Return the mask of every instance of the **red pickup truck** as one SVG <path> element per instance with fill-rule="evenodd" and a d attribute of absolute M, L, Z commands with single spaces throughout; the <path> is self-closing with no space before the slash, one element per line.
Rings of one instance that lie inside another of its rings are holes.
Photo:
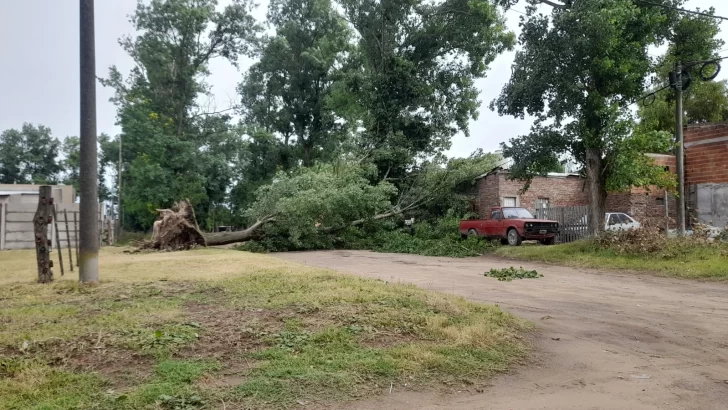
<path fill-rule="evenodd" d="M 516 207 L 496 207 L 491 209 L 490 218 L 482 220 L 461 220 L 459 230 L 463 237 L 475 235 L 491 239 L 501 239 L 501 243 L 516 246 L 521 245 L 523 240 L 537 240 L 546 245 L 554 244 L 559 228 L 557 221 L 535 219 L 527 209 Z"/>

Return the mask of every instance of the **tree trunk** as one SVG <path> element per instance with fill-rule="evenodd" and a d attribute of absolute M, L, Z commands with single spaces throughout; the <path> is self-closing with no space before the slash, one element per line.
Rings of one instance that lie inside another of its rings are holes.
<path fill-rule="evenodd" d="M 604 222 L 606 203 L 606 183 L 603 171 L 603 162 L 601 149 L 593 147 L 586 147 L 586 171 L 589 190 L 589 198 L 590 202 L 589 207 L 588 228 L 590 236 L 598 237 L 604 229 Z"/>
<path fill-rule="evenodd" d="M 313 146 L 308 141 L 304 141 L 303 148 L 304 148 L 303 165 L 306 167 L 311 167 L 313 164 L 312 156 Z"/>
<path fill-rule="evenodd" d="M 243 242 L 254 239 L 259 238 L 259 229 L 263 227 L 265 224 L 275 220 L 272 218 L 266 218 L 255 223 L 246 229 L 241 231 L 212 233 L 203 235 L 208 246 L 224 245 L 229 244 Z"/>

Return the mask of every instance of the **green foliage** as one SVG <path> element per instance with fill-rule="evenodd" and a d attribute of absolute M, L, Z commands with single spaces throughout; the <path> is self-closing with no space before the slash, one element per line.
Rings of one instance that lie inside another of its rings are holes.
<path fill-rule="evenodd" d="M 175 201 L 188 198 L 196 208 L 198 218 L 203 226 L 214 223 L 208 217 L 211 211 L 225 204 L 233 175 L 231 164 L 240 145 L 240 137 L 229 126 L 230 117 L 202 105 L 200 100 L 211 97 L 205 80 L 210 60 L 223 57 L 235 65 L 240 55 L 250 55 L 259 28 L 249 13 L 251 3 L 236 0 L 219 11 L 214 0 L 153 0 L 147 3 L 140 1 L 130 20 L 138 32 L 137 37 L 123 37 L 120 43 L 133 59 L 135 66 L 125 80 L 116 67 L 111 67 L 108 77 L 101 83 L 116 90 L 112 100 L 118 106 L 118 121 L 122 128 L 124 173 L 123 207 L 129 227 L 147 229 L 154 218 L 156 208 L 167 208 Z"/>
<path fill-rule="evenodd" d="M 268 20 L 276 29 L 275 36 L 265 41 L 261 53 L 261 59 L 251 67 L 239 89 L 248 120 L 261 125 L 280 136 L 286 154 L 296 161 L 301 160 L 304 166 L 311 166 L 317 160 L 330 158 L 337 150 L 343 131 L 328 101 L 347 51 L 351 48 L 350 33 L 345 21 L 333 8 L 330 0 L 274 0 L 269 3 Z"/>
<path fill-rule="evenodd" d="M 725 42 L 719 38 L 720 30 L 719 21 L 709 17 L 684 14 L 673 28 L 668 48 L 665 54 L 657 59 L 655 71 L 655 86 L 660 87 L 667 82 L 670 71 L 674 71 L 675 64 L 678 60 L 684 64 L 717 58 Z M 702 63 L 687 70 L 692 80 L 691 86 L 683 92 L 684 124 L 724 121 L 728 120 L 728 81 L 701 81 L 699 73 Z M 653 130 L 674 133 L 675 127 L 675 102 L 674 93 L 670 91 L 662 91 L 655 96 L 655 100 L 646 100 L 639 107 L 640 128 L 649 131 Z M 715 11 L 711 8 L 705 13 L 712 13 Z"/>
<path fill-rule="evenodd" d="M 0 135 L 0 183 L 11 184 L 52 184 L 57 182 L 62 168 L 58 161 L 57 156 L 60 146 L 59 140 L 51 136 L 51 130 L 43 125 L 36 126 L 25 122 L 20 130 L 10 129 L 3 131 Z"/>
<path fill-rule="evenodd" d="M 474 80 L 484 76 L 488 66 L 499 53 L 513 47 L 513 34 L 507 31 L 504 20 L 494 5 L 486 0 L 449 0 L 434 2 L 419 0 L 400 2 L 376 0 L 342 0 L 341 5 L 357 36 L 358 42 L 356 50 L 352 52 L 344 82 L 333 99 L 339 103 L 349 120 L 364 128 L 355 140 L 360 151 L 378 167 L 380 177 L 401 178 L 417 156 L 432 155 L 449 147 L 451 137 L 461 131 L 468 135 L 468 120 L 476 117 L 479 104 Z"/>
<path fill-rule="evenodd" d="M 63 159 L 60 163 L 64 171 L 62 178 L 60 182 L 64 184 L 73 186 L 78 196 L 82 195 L 80 187 L 80 139 L 75 136 L 69 136 L 64 139 L 60 149 Z M 106 155 L 105 151 L 112 142 L 110 137 L 105 134 L 100 134 L 97 139 L 98 147 L 98 194 L 100 201 L 111 199 L 111 193 L 106 184 L 106 170 L 108 166 L 116 164 L 117 162 L 116 158 Z"/>
<path fill-rule="evenodd" d="M 372 186 L 366 178 L 371 171 L 352 164 L 342 164 L 338 166 L 326 165 L 301 169 L 292 174 L 278 173 L 271 184 L 258 188 L 256 199 L 247 212 L 248 216 L 255 220 L 275 219 L 275 224 L 265 225 L 265 235 L 283 238 L 296 248 L 311 249 L 322 246 L 323 237 L 328 232 L 346 227 L 356 220 L 367 219 L 391 209 L 390 199 L 396 194 L 396 189 L 385 181 Z"/>
<path fill-rule="evenodd" d="M 492 269 L 484 274 L 484 276 L 496 278 L 500 281 L 511 281 L 515 279 L 540 278 L 544 276 L 535 270 L 524 270 L 521 266 L 516 270 L 513 266 L 508 268 L 498 269 Z"/>
<path fill-rule="evenodd" d="M 400 226 L 403 224 L 386 223 L 370 224 L 358 229 L 353 228 L 342 234 L 342 246 L 351 249 L 364 249 L 378 252 L 415 254 L 427 256 L 465 257 L 480 256 L 490 251 L 500 243 L 476 237 L 469 237 L 464 240 L 460 237 L 459 228 L 459 218 L 451 214 L 442 218 L 431 221 L 417 222 L 411 226 Z"/>
<path fill-rule="evenodd" d="M 527 15 L 521 18 L 520 50 L 516 54 L 513 73 L 498 99 L 490 105 L 501 114 L 523 118 L 526 114 L 536 116 L 536 122 L 530 134 L 512 140 L 504 148 L 504 155 L 514 158 L 512 176 L 528 180 L 554 164 L 554 155 L 569 154 L 583 166 L 589 182 L 592 204 L 590 226 L 593 233 L 597 233 L 602 227 L 607 184 L 612 174 L 617 173 L 623 177 L 630 174 L 616 166 L 635 164 L 634 160 L 618 158 L 625 151 L 621 148 L 630 135 L 632 121 L 628 116 L 628 105 L 643 93 L 645 79 L 652 67 L 647 48 L 666 39 L 678 13 L 633 0 L 584 0 L 569 3 L 568 7 L 552 8 L 550 15 L 538 12 L 534 4 L 527 7 Z M 622 178 L 610 182 L 614 186 L 633 181 Z"/>
<path fill-rule="evenodd" d="M 674 145 L 674 139 L 672 135 L 663 131 L 655 131 L 643 132 L 638 127 L 629 137 L 615 141 L 607 157 L 611 171 L 606 181 L 606 189 L 610 192 L 627 190 L 632 187 L 645 187 L 656 186 L 662 188 L 675 189 L 677 185 L 676 174 L 672 171 L 665 170 L 663 166 L 656 165 L 653 160 L 644 153 L 658 153 L 671 152 Z"/>

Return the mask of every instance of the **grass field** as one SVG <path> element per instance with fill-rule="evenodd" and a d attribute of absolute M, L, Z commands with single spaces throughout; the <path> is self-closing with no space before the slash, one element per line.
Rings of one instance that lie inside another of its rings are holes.
<path fill-rule="evenodd" d="M 494 253 L 500 256 L 512 259 L 544 262 L 579 267 L 616 269 L 640 272 L 647 272 L 663 276 L 696 279 L 728 280 L 728 247 L 691 247 L 681 254 L 669 258 L 646 255 L 620 255 L 609 249 L 601 249 L 590 241 L 579 241 L 566 244 L 552 246 L 532 245 L 526 245 L 519 247 L 504 246 L 496 249 Z"/>
<path fill-rule="evenodd" d="M 49 285 L 35 284 L 34 251 L 0 251 L 0 409 L 192 409 L 213 408 L 317 408 L 395 389 L 420 389 L 435 386 L 463 389 L 507 368 L 526 353 L 520 334 L 529 327 L 525 322 L 496 308 L 413 287 L 360 279 L 251 253 L 210 249 L 184 252 L 128 255 L 118 248 L 105 248 L 100 255 L 102 284 L 91 288 L 78 285 L 75 271 Z"/>

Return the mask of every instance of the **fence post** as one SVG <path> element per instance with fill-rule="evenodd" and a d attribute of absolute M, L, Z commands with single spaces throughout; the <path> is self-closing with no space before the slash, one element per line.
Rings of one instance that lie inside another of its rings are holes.
<path fill-rule="evenodd" d="M 76 255 L 76 265 L 78 268 L 79 251 L 79 232 L 77 218 L 77 212 L 75 211 L 73 212 L 74 218 L 74 229 L 75 235 Z"/>
<path fill-rule="evenodd" d="M 68 221 L 67 209 L 64 209 L 64 216 L 66 231 L 67 242 L 68 248 L 70 267 L 72 273 L 74 270 L 73 265 L 73 261 L 71 248 L 70 231 Z"/>
<path fill-rule="evenodd" d="M 48 226 L 52 220 L 52 208 L 53 202 L 51 185 L 44 185 L 39 188 L 39 198 L 37 210 L 33 218 L 36 249 L 38 276 L 38 283 L 49 283 L 53 281 L 52 262 L 50 259 L 50 241 L 48 238 Z"/>
<path fill-rule="evenodd" d="M 55 204 L 53 204 L 52 209 L 54 225 L 55 240 L 59 261 L 60 266 L 61 276 L 64 276 L 64 269 L 62 255 L 62 249 L 59 230 L 58 229 L 58 221 L 56 209 Z"/>

